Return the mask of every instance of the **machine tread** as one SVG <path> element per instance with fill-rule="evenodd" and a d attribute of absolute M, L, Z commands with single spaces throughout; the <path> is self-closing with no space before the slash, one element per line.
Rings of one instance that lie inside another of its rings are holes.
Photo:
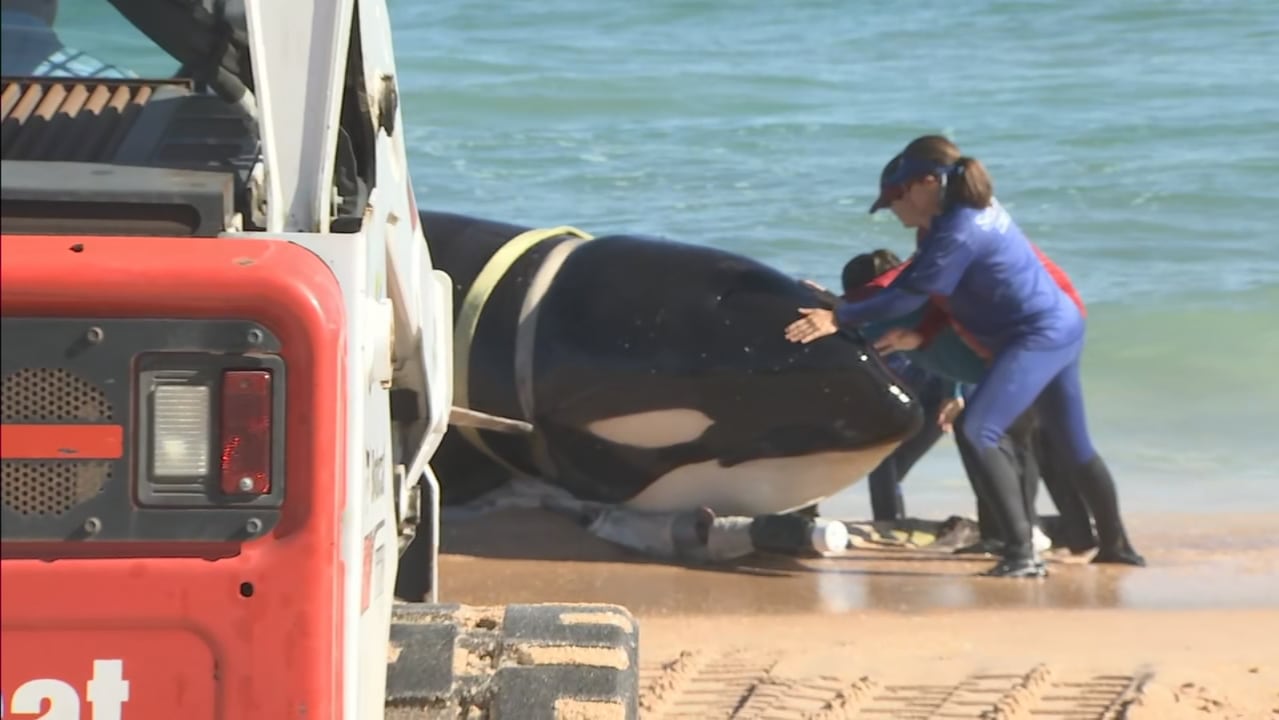
<path fill-rule="evenodd" d="M 393 611 L 387 669 L 386 720 L 423 720 L 441 718 L 477 720 L 636 720 L 638 716 L 638 629 L 634 618 L 624 607 L 600 604 L 545 604 L 490 607 L 397 603 Z"/>

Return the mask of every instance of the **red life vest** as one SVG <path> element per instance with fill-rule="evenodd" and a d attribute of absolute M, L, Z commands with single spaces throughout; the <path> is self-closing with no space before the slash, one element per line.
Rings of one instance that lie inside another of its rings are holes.
<path fill-rule="evenodd" d="M 982 358 L 988 360 L 993 359 L 993 353 L 985 347 L 950 315 L 947 298 L 940 295 L 932 295 L 926 308 L 924 315 L 916 329 L 923 339 L 923 344 L 927 345 L 939 332 L 949 324 L 960 338 Z M 1076 305 L 1082 315 L 1086 318 L 1086 306 L 1066 272 L 1032 242 L 1031 247 L 1045 268 L 1061 290 L 1067 294 Z M 922 237 L 922 230 L 917 230 L 916 240 L 917 244 Z"/>
<path fill-rule="evenodd" d="M 844 295 L 844 299 L 851 301 L 858 301 L 866 299 L 885 288 L 908 266 L 910 261 L 908 260 L 899 265 L 884 272 L 860 287 L 851 289 Z"/>
<path fill-rule="evenodd" d="M 1055 263 L 1037 246 L 1031 243 L 1032 248 L 1043 265 L 1060 288 L 1074 301 L 1082 316 L 1086 317 L 1087 313 L 1085 305 L 1066 272 Z"/>

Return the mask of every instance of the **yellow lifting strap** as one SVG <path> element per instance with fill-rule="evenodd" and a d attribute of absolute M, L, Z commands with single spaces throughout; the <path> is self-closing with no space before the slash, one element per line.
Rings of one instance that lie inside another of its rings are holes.
<path fill-rule="evenodd" d="M 494 288 L 514 263 L 526 252 L 541 242 L 556 237 L 571 236 L 586 240 L 592 239 L 591 235 L 571 226 L 528 230 L 510 239 L 489 259 L 475 279 L 465 296 L 456 322 L 454 336 L 454 405 L 469 409 L 469 363 L 471 344 L 485 305 Z M 498 456 L 483 439 L 476 428 L 467 426 L 454 427 L 475 447 L 503 466 L 518 474 L 523 472 Z"/>

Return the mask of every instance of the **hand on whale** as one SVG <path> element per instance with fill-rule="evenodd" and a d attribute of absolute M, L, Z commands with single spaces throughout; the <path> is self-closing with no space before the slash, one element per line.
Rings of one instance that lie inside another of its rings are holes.
<path fill-rule="evenodd" d="M 804 316 L 785 327 L 785 337 L 792 342 L 806 344 L 836 333 L 839 329 L 832 310 L 821 308 L 799 308 L 798 312 Z"/>

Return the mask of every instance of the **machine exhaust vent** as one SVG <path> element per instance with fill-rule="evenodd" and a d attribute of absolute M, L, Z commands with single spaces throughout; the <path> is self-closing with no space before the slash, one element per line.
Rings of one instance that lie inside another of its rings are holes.
<path fill-rule="evenodd" d="M 158 93 L 168 88 L 189 92 L 186 81 L 167 81 L 101 80 L 81 81 L 65 78 L 5 78 L 0 96 L 0 118 L 3 122 L 0 149 L 4 160 L 91 162 L 108 162 L 112 160 L 141 111 Z"/>

